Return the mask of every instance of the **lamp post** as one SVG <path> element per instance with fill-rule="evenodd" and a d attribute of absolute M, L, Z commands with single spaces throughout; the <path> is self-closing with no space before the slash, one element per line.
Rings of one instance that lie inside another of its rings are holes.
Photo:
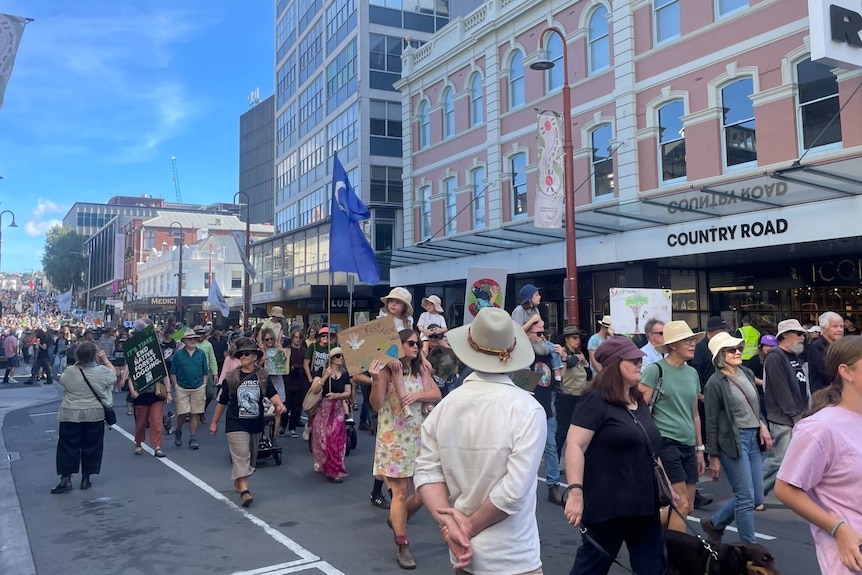
<path fill-rule="evenodd" d="M 243 296 L 243 326 L 245 330 L 249 330 L 249 320 L 251 313 L 251 294 L 250 277 L 247 269 L 244 273 Z M 233 203 L 236 203 L 237 197 L 241 195 L 245 197 L 246 212 L 245 253 L 246 261 L 250 261 L 250 200 L 247 192 L 239 191 L 233 195 Z"/>
<path fill-rule="evenodd" d="M 0 271 L 2 271 L 2 217 L 7 213 L 11 215 L 12 221 L 9 225 L 9 227 L 16 228 L 18 227 L 15 221 L 15 214 L 10 210 L 3 210 L 0 214 Z"/>
<path fill-rule="evenodd" d="M 182 304 L 183 260 L 184 232 L 183 225 L 176 221 L 174 221 L 169 224 L 169 228 L 173 229 L 174 225 L 178 226 L 179 232 L 178 236 L 175 232 L 171 232 L 174 238 L 174 245 L 178 246 L 179 258 L 178 270 L 177 305 L 177 320 L 182 323 L 183 319 L 182 314 L 183 309 Z"/>
<path fill-rule="evenodd" d="M 578 292 L 576 248 L 573 145 L 571 109 L 571 89 L 569 81 L 568 53 L 565 36 L 559 28 L 550 25 L 542 31 L 540 38 L 544 38 L 546 34 L 550 33 L 558 35 L 562 45 L 564 77 L 562 90 L 563 104 L 564 139 L 563 148 L 564 154 L 565 232 L 566 254 L 566 305 L 567 325 L 573 326 L 579 325 L 578 310 Z M 544 71 L 553 68 L 555 64 L 548 57 L 547 53 L 543 53 L 541 58 L 530 64 L 530 69 Z"/>

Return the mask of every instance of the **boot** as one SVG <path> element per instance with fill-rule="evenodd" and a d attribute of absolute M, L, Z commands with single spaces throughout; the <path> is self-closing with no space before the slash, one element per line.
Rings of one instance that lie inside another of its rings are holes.
<path fill-rule="evenodd" d="M 91 483 L 89 474 L 83 474 L 82 477 L 80 487 L 81 490 L 87 490 L 91 487 Z"/>
<path fill-rule="evenodd" d="M 563 506 L 563 502 L 562 495 L 559 485 L 556 484 L 549 487 L 548 501 L 554 504 L 559 506 Z"/>
<path fill-rule="evenodd" d="M 50 490 L 52 494 L 57 494 L 64 493 L 72 491 L 71 477 L 72 476 L 68 475 L 61 476 L 60 484 Z"/>
<path fill-rule="evenodd" d="M 398 543 L 398 549 L 396 561 L 400 568 L 407 570 L 411 570 L 416 568 L 416 563 L 410 551 L 408 542 L 406 536 L 396 536 L 396 540 Z"/>

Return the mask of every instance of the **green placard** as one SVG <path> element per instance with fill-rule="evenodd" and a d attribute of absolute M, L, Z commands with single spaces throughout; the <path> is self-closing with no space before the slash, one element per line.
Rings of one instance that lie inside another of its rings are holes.
<path fill-rule="evenodd" d="M 148 326 L 142 331 L 132 334 L 124 347 L 124 352 L 129 368 L 129 372 L 136 391 L 140 393 L 153 387 L 159 381 L 168 375 L 160 344 L 152 326 Z"/>

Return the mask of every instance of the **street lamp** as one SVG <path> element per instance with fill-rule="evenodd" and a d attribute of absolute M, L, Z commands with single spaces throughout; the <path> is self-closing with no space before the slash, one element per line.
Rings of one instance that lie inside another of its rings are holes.
<path fill-rule="evenodd" d="M 174 245 L 178 246 L 179 256 L 178 274 L 177 303 L 177 322 L 183 323 L 182 312 L 183 309 L 182 304 L 183 260 L 184 230 L 181 223 L 174 221 L 169 224 L 169 228 L 173 229 L 174 225 L 178 226 L 179 234 L 171 232 L 174 238 Z"/>
<path fill-rule="evenodd" d="M 3 210 L 0 214 L 0 271 L 2 271 L 2 219 L 3 215 L 7 213 L 11 215 L 12 221 L 9 225 L 9 227 L 16 228 L 18 227 L 15 221 L 15 214 L 10 210 Z"/>
<path fill-rule="evenodd" d="M 541 32 L 540 39 L 544 38 L 547 33 L 557 34 L 561 41 L 563 56 L 564 79 L 562 88 L 564 133 L 564 160 L 565 226 L 566 260 L 566 303 L 567 325 L 572 326 L 579 325 L 578 316 L 578 290 L 575 223 L 574 169 L 571 106 L 571 89 L 569 81 L 568 53 L 565 36 L 559 28 L 550 25 Z M 549 59 L 547 53 L 543 51 L 540 58 L 530 64 L 530 69 L 544 71 L 553 68 L 555 63 Z"/>
<path fill-rule="evenodd" d="M 245 330 L 249 330 L 249 320 L 251 313 L 251 290 L 249 273 L 246 268 L 244 275 L 243 296 L 243 326 Z M 247 192 L 239 191 L 233 195 L 233 203 L 236 204 L 238 195 L 245 196 L 246 214 L 245 253 L 245 257 L 246 261 L 250 261 L 250 200 Z"/>

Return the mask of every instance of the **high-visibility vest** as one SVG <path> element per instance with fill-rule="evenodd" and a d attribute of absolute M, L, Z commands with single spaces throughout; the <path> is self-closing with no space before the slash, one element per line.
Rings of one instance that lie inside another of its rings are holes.
<path fill-rule="evenodd" d="M 742 355 L 742 360 L 749 360 L 757 354 L 759 340 L 761 336 L 760 332 L 752 326 L 748 325 L 744 325 L 738 330 L 742 339 L 744 340 L 745 346 Z"/>

